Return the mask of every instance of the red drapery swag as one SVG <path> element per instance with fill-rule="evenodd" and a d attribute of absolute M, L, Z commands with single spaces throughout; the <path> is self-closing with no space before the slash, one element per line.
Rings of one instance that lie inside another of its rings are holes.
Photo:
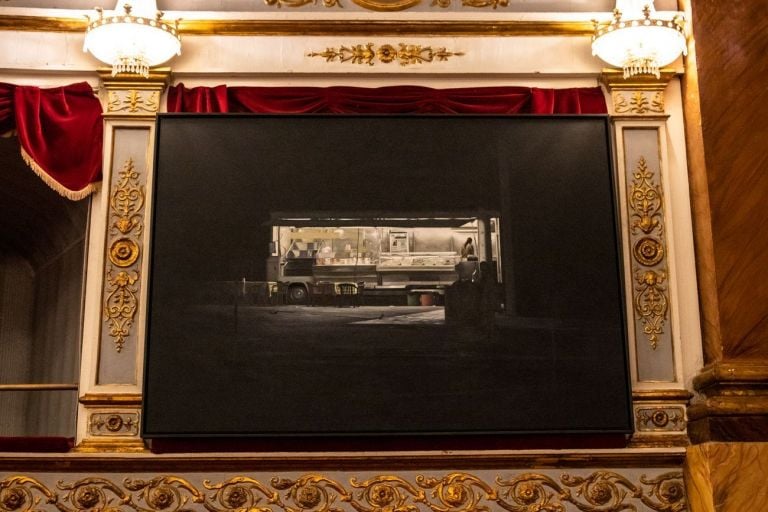
<path fill-rule="evenodd" d="M 603 92 L 599 87 L 587 88 L 549 89 L 521 87 L 491 87 L 436 89 L 418 86 L 392 86 L 376 88 L 367 88 L 340 86 L 328 87 L 230 87 L 224 86 L 186 88 L 182 83 L 169 89 L 167 108 L 169 112 L 225 113 L 452 113 L 469 114 L 606 114 L 607 108 Z"/>
<path fill-rule="evenodd" d="M 101 178 L 103 129 L 101 104 L 89 84 L 84 82 L 66 86 L 46 89 L 0 83 L 0 134 L 16 131 L 20 144 L 22 157 L 32 170 L 52 188 L 65 197 L 75 200 L 84 198 L 95 190 L 96 184 Z"/>

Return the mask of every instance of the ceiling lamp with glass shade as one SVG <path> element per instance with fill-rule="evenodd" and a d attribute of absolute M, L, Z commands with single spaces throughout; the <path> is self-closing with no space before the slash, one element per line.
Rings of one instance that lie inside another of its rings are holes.
<path fill-rule="evenodd" d="M 178 31 L 178 19 L 171 23 L 162 19 L 164 13 L 158 11 L 156 0 L 118 0 L 114 11 L 105 11 L 97 7 L 98 18 L 89 21 L 84 44 L 84 51 L 89 51 L 99 60 L 112 66 L 112 76 L 125 73 L 138 74 L 148 78 L 150 68 L 164 63 L 181 52 L 181 43 Z"/>
<path fill-rule="evenodd" d="M 592 53 L 611 65 L 623 69 L 625 79 L 638 74 L 648 74 L 660 77 L 659 69 L 675 61 L 681 55 L 687 54 L 683 16 L 676 12 L 672 17 L 658 15 L 655 10 L 653 0 L 616 0 L 616 7 L 613 12 L 613 21 L 602 23 L 595 21 L 595 30 L 592 40 Z"/>

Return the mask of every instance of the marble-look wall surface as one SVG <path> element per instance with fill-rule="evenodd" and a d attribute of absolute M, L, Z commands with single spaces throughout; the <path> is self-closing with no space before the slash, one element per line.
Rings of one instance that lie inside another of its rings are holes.
<path fill-rule="evenodd" d="M 760 511 L 768 508 L 768 488 L 765 484 L 768 479 L 768 443 L 706 443 L 689 448 L 687 453 L 685 471 L 685 481 L 690 512 L 710 511 L 727 512 Z"/>
<path fill-rule="evenodd" d="M 713 240 L 716 290 L 703 290 L 703 293 L 716 293 L 720 337 L 708 337 L 710 343 L 704 348 L 707 362 L 722 359 L 768 359 L 768 238 L 764 231 L 768 221 L 765 193 L 768 189 L 768 154 L 765 150 L 765 141 L 768 136 L 768 89 L 765 85 L 768 74 L 768 4 L 763 0 L 745 0 L 738 2 L 725 2 L 714 0 L 691 1 L 701 109 L 701 117 Z"/>

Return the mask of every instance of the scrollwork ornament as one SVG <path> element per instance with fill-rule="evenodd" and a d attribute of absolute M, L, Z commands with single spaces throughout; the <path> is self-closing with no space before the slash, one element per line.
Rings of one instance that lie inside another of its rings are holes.
<path fill-rule="evenodd" d="M 113 233 L 118 232 L 124 235 L 132 232 L 136 235 L 140 235 L 143 229 L 143 208 L 145 201 L 145 193 L 144 188 L 139 182 L 139 174 L 135 168 L 132 158 L 128 158 L 119 172 L 117 182 L 110 198 L 113 222 L 111 228 Z"/>
<path fill-rule="evenodd" d="M 56 506 L 63 512 L 83 511 L 104 512 L 118 512 L 123 505 L 130 505 L 131 497 L 118 486 L 109 480 L 98 477 L 89 477 L 70 483 L 58 482 L 57 488 L 66 492 L 63 497 L 61 506 Z M 64 503 L 70 503 L 72 508 L 65 507 Z"/>
<path fill-rule="evenodd" d="M 464 512 L 487 511 L 489 507 L 480 503 L 484 499 L 495 502 L 498 498 L 496 491 L 487 484 L 473 475 L 465 473 L 451 473 L 442 478 L 426 477 L 418 475 L 416 479 L 417 485 L 425 489 L 432 489 L 430 495 L 440 503 L 426 501 L 427 506 L 436 512 Z"/>
<path fill-rule="evenodd" d="M 342 502 L 352 502 L 353 496 L 340 483 L 320 475 L 303 475 L 297 480 L 273 478 L 270 483 L 273 488 L 287 491 L 286 496 L 295 507 L 291 505 L 282 506 L 286 512 L 300 512 L 308 510 L 316 512 L 341 512 L 342 509 L 334 506 L 337 498 Z"/>
<path fill-rule="evenodd" d="M 662 93 L 658 91 L 650 100 L 644 91 L 637 90 L 632 92 L 629 100 L 625 97 L 623 93 L 618 92 L 614 93 L 614 109 L 617 114 L 637 114 L 639 115 L 664 113 L 664 101 Z"/>
<path fill-rule="evenodd" d="M 388 475 L 382 475 L 359 483 L 355 477 L 351 478 L 350 482 L 353 487 L 362 489 L 358 495 L 358 499 L 351 502 L 352 506 L 360 512 L 418 512 L 418 506 L 407 502 L 410 498 L 415 502 L 426 503 L 425 493 L 400 477 Z"/>
<path fill-rule="evenodd" d="M 685 496 L 685 489 L 683 481 L 683 474 L 680 472 L 669 472 L 650 479 L 643 475 L 640 478 L 641 483 L 652 487 L 641 498 L 642 502 L 651 509 L 658 512 L 682 512 L 687 510 L 687 504 Z"/>
<path fill-rule="evenodd" d="M 498 503 L 502 508 L 511 512 L 528 512 L 534 510 L 538 512 L 564 512 L 565 508 L 561 501 L 570 497 L 570 491 L 563 488 L 551 478 L 545 475 L 534 473 L 527 473 L 508 480 L 504 480 L 497 477 L 496 481 L 500 488 Z M 552 500 L 557 497 L 557 501 Z"/>
<path fill-rule="evenodd" d="M 56 504 L 58 497 L 57 495 L 36 479 L 24 476 L 12 476 L 0 481 L 0 512 L 37 512 L 43 497 L 48 504 Z"/>
<path fill-rule="evenodd" d="M 186 480 L 173 476 L 160 476 L 150 480 L 132 479 L 125 479 L 124 484 L 127 489 L 138 493 L 138 498 L 149 507 L 145 508 L 132 502 L 128 504 L 139 512 L 180 512 L 188 509 L 184 508 L 191 498 L 192 502 L 201 504 L 205 503 L 205 495 Z"/>
<path fill-rule="evenodd" d="M 401 43 L 396 47 L 390 43 L 377 46 L 371 43 L 346 46 L 330 47 L 321 52 L 308 52 L 307 57 L 323 57 L 327 63 L 336 61 L 340 63 L 363 64 L 372 66 L 376 63 L 376 59 L 383 64 L 397 62 L 402 66 L 440 61 L 447 61 L 450 56 L 464 56 L 463 52 L 448 51 L 445 47 L 435 47 Z"/>
<path fill-rule="evenodd" d="M 605 471 L 597 471 L 587 477 L 573 476 L 566 474 L 561 476 L 562 484 L 572 488 L 576 488 L 575 497 L 568 500 L 583 512 L 619 512 L 625 510 L 636 510 L 635 505 L 627 501 L 627 497 L 640 498 L 643 493 L 642 489 L 637 487 L 624 477 L 616 473 Z"/>
<path fill-rule="evenodd" d="M 109 335 L 114 339 L 115 347 L 118 353 L 122 351 L 126 339 L 129 335 L 133 320 L 138 310 L 137 285 L 139 277 L 137 272 L 118 271 L 117 275 L 112 275 L 112 269 L 108 269 L 106 277 L 108 286 L 104 307 L 104 314 L 109 326 Z"/>
<path fill-rule="evenodd" d="M 668 302 L 666 296 L 666 288 L 663 284 L 666 278 L 666 273 L 659 271 L 636 271 L 635 278 L 636 282 L 634 302 L 635 310 L 643 324 L 643 332 L 647 335 L 653 350 L 657 348 L 659 340 L 659 336 L 663 331 L 668 309 Z"/>
<path fill-rule="evenodd" d="M 115 91 L 110 91 L 108 95 L 107 112 L 114 112 L 127 111 L 134 114 L 140 111 L 151 112 L 157 112 L 159 108 L 159 91 L 150 91 L 145 98 L 143 92 L 133 89 L 125 91 L 125 96 Z"/>
<path fill-rule="evenodd" d="M 260 482 L 251 478 L 243 476 L 238 476 L 221 483 L 213 484 L 207 479 L 203 483 L 204 488 L 216 491 L 204 501 L 205 508 L 212 512 L 272 512 L 271 508 L 267 506 L 259 506 L 265 497 L 268 504 L 280 504 L 279 494 L 271 490 Z"/>
<path fill-rule="evenodd" d="M 633 173 L 633 182 L 630 188 L 629 205 L 631 209 L 632 223 L 631 227 L 632 233 L 637 233 L 638 229 L 647 235 L 658 229 L 659 236 L 663 233 L 662 212 L 662 194 L 660 185 L 654 183 L 654 173 L 649 170 L 645 158 L 641 156 Z"/>

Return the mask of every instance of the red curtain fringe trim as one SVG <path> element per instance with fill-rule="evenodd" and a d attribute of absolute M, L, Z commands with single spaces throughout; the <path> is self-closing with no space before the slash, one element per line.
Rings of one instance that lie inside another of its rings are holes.
<path fill-rule="evenodd" d="M 78 190 L 70 190 L 53 178 L 25 151 L 24 147 L 20 147 L 20 152 L 22 159 L 27 165 L 43 182 L 60 195 L 71 200 L 77 201 L 85 198 L 94 192 L 98 189 L 98 183 L 91 183 L 82 189 Z"/>
<path fill-rule="evenodd" d="M 14 134 L 18 137 L 22 159 L 46 184 L 62 196 L 74 200 L 83 199 L 95 191 L 101 178 L 103 147 L 103 128 L 101 103 L 88 83 L 82 82 L 65 86 L 43 89 L 36 87 L 0 83 L 0 131 L 3 135 Z"/>

